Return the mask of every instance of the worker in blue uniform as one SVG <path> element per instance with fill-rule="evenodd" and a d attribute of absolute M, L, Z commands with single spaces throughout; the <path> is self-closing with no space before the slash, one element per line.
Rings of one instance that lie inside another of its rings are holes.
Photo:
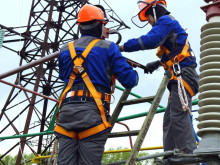
<path fill-rule="evenodd" d="M 59 144 L 58 165 L 100 165 L 104 150 L 104 146 L 111 128 L 109 112 L 111 97 L 111 87 L 113 83 L 113 76 L 126 88 L 132 88 L 137 85 L 139 80 L 137 72 L 128 64 L 115 43 L 101 39 L 104 27 L 108 21 L 105 12 L 100 9 L 99 7 L 87 4 L 80 9 L 77 22 L 79 26 L 81 37 L 73 42 L 65 45 L 61 48 L 58 60 L 59 72 L 59 78 L 64 81 L 66 85 L 59 102 L 59 114 L 57 114 L 57 121 L 54 130 L 59 139 Z"/>
<path fill-rule="evenodd" d="M 145 73 L 152 73 L 161 66 L 171 71 L 172 73 L 172 77 L 169 82 L 168 87 L 170 94 L 167 109 L 164 115 L 163 128 L 163 137 L 164 151 L 172 150 L 176 148 L 185 153 L 192 153 L 196 146 L 196 142 L 193 130 L 191 125 L 189 112 L 183 110 L 178 91 L 177 80 L 177 76 L 174 72 L 180 68 L 182 81 L 186 91 L 187 99 L 189 103 L 188 108 L 191 109 L 192 103 L 191 104 L 192 98 L 198 91 L 198 75 L 195 69 L 197 65 L 196 60 L 187 38 L 188 35 L 178 22 L 170 13 L 166 8 L 166 0 L 144 0 L 142 1 L 138 1 L 136 13 L 132 19 L 132 22 L 136 25 L 141 28 L 145 26 L 149 23 L 152 25 L 152 29 L 148 33 L 137 38 L 131 39 L 129 40 L 119 47 L 121 51 L 130 52 L 158 48 L 156 55 L 160 58 L 160 60 L 148 63 L 146 66 Z"/>

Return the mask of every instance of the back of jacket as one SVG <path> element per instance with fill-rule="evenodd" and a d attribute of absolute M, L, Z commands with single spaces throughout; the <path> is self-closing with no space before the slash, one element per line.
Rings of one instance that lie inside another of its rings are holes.
<path fill-rule="evenodd" d="M 104 40 L 100 40 L 92 49 L 88 55 L 84 63 L 84 67 L 86 68 L 86 71 L 93 84 L 100 85 L 109 89 L 111 85 L 112 81 L 112 75 L 114 75 L 122 85 L 126 88 L 131 88 L 137 85 L 138 81 L 138 75 L 129 64 L 126 63 L 126 59 L 122 56 L 116 44 L 112 42 Z M 68 44 L 61 47 L 60 54 L 58 60 L 59 72 L 59 76 L 61 80 L 65 81 L 66 85 L 68 83 L 70 75 L 73 69 L 73 64 L 68 46 Z M 77 54 L 81 54 L 89 44 L 96 38 L 92 36 L 83 36 L 74 42 L 75 49 Z M 74 83 L 84 83 L 81 77 L 77 77 Z"/>

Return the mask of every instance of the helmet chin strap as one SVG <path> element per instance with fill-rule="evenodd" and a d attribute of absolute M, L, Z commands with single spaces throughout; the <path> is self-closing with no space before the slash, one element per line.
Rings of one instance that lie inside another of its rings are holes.
<path fill-rule="evenodd" d="M 104 31 L 104 24 L 102 22 L 102 32 L 100 38 L 102 38 Z"/>
<path fill-rule="evenodd" d="M 158 0 L 156 0 L 155 4 L 153 4 L 152 9 L 153 7 L 153 11 L 155 22 L 155 24 L 157 20 L 156 13 L 156 8 L 155 10 L 156 6 Z"/>

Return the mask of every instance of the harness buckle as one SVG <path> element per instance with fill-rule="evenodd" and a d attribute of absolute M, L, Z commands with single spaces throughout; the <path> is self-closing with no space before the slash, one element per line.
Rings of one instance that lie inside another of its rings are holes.
<path fill-rule="evenodd" d="M 193 50 L 189 51 L 190 55 L 193 57 L 195 57 L 195 55 L 193 51 L 191 51 Z"/>
<path fill-rule="evenodd" d="M 73 66 L 73 68 L 78 70 L 80 74 L 81 73 L 84 71 L 84 70 L 82 66 L 83 65 L 77 65 Z"/>
<path fill-rule="evenodd" d="M 87 101 L 86 98 L 81 98 L 81 102 L 86 102 Z"/>
<path fill-rule="evenodd" d="M 177 77 L 178 76 L 181 74 L 181 69 L 178 61 L 177 63 L 175 59 L 177 58 L 175 57 L 174 59 L 173 70 Z"/>
<path fill-rule="evenodd" d="M 74 65 L 73 67 L 74 69 L 78 69 L 82 67 L 82 65 Z"/>
<path fill-rule="evenodd" d="M 112 104 L 115 102 L 115 98 L 113 94 L 110 95 L 112 96 L 114 100 L 111 102 L 109 103 Z"/>
<path fill-rule="evenodd" d="M 115 98 L 113 94 L 104 93 L 106 94 L 104 95 L 108 95 L 111 99 L 111 95 L 113 97 L 113 101 L 112 102 L 110 98 L 111 103 L 110 101 L 109 103 L 109 101 L 105 99 L 104 101 L 108 102 L 109 104 L 113 104 L 115 102 Z"/>

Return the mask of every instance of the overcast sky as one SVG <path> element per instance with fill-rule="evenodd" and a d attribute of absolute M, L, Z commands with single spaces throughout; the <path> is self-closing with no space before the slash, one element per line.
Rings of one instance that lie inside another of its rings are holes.
<path fill-rule="evenodd" d="M 199 63 L 200 46 L 200 29 L 206 22 L 205 17 L 205 13 L 199 8 L 206 3 L 202 0 L 167 0 L 167 8 L 175 18 L 179 21 L 183 28 L 187 28 L 189 42 L 197 58 L 197 62 Z M 27 25 L 28 16 L 31 4 L 31 0 L 1 0 L 0 11 L 0 24 L 10 27 L 16 26 Z M 142 29 L 140 29 L 132 24 L 131 19 L 135 9 L 137 1 L 119 0 L 105 0 L 119 16 L 131 29 L 122 30 L 121 33 L 123 38 L 121 44 L 132 38 L 136 38 L 147 33 L 151 27 L 150 25 Z M 151 96 L 155 95 L 163 76 L 164 70 L 161 68 L 152 75 L 143 74 L 143 70 L 137 69 L 140 79 L 139 85 L 131 91 L 143 97 Z M 162 124 L 163 114 L 157 114 L 154 119 L 150 130 L 142 147 L 155 146 L 162 146 Z M 0 74 L 19 66 L 19 58 L 13 53 L 4 49 L 0 49 L 1 62 L 0 69 Z M 131 53 L 123 53 L 123 55 L 144 65 L 158 59 L 155 55 L 156 50 L 151 50 L 149 51 L 142 51 Z M 140 105 L 125 107 L 120 116 L 125 116 L 148 111 L 150 105 L 146 103 Z M 107 141 L 106 148 L 122 146 L 129 148 L 129 140 L 127 137 L 118 139 L 119 144 L 117 144 L 115 139 L 111 139 Z M 0 109 L 1 109 L 10 91 L 10 87 L 4 84 L 0 84 L 0 90 L 2 91 L 0 94 Z M 137 119 L 126 121 L 131 130 L 139 130 L 144 119 L 143 117 Z M 126 131 L 125 127 L 116 124 L 114 131 Z M 161 103 L 164 106 L 166 106 L 168 93 L 167 89 Z M 121 92 L 117 90 L 115 93 L 116 101 L 120 98 Z M 8 82 L 14 83 L 14 75 L 9 78 L 5 78 Z M 20 50 L 22 44 L 15 45 L 16 50 Z M 91 0 L 90 3 L 97 4 L 99 0 Z M 116 104 L 113 104 L 111 107 L 112 112 Z M 112 37 L 109 39 L 115 40 L 118 38 Z M 136 138 L 133 137 L 133 144 Z M 199 65 L 196 70 L 199 71 Z M 128 97 L 131 99 L 135 97 Z M 193 98 L 196 99 L 197 95 Z M 193 108 L 197 110 L 197 107 Z M 197 117 L 197 114 L 193 115 Z M 117 85 L 121 86 L 119 83 Z"/>

